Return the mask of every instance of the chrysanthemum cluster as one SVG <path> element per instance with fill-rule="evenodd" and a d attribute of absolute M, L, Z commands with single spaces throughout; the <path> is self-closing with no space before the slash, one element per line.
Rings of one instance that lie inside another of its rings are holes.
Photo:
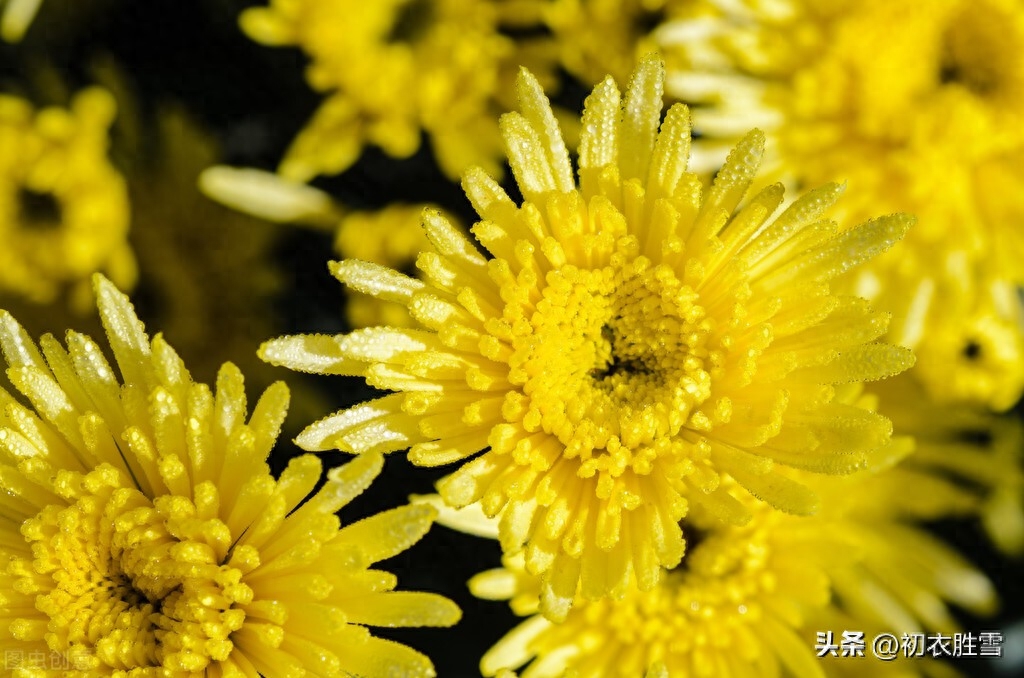
<path fill-rule="evenodd" d="M 832 0 L 213 0 L 178 2 L 0 0 L 3 70 L 0 124 L 0 388 L 0 674 L 14 678 L 384 678 L 476 675 L 488 678 L 953 676 L 972 631 L 1001 630 L 1010 656 L 1020 606 L 1010 559 L 1024 553 L 1024 311 L 1024 206 L 1024 7 L 1016 0 Z M 906 639 L 894 662 L 874 657 L 877 634 Z M 910 635 L 933 643 L 911 659 Z M 277 438 L 297 430 L 298 455 Z M 968 672 L 998 661 L 978 652 Z M 264 392 L 250 410 L 245 386 Z M 148 337 L 139 318 L 165 333 Z"/>
<path fill-rule="evenodd" d="M 0 390 L 4 406 L 0 427 L 4 569 L 0 574 L 0 644 L 8 669 L 24 676 L 57 676 L 66 667 L 83 676 L 203 675 L 296 676 L 319 675 L 434 676 L 429 659 L 405 646 L 373 637 L 365 626 L 451 625 L 459 619 L 459 609 L 436 594 L 395 592 L 395 576 L 369 567 L 411 546 L 427 531 L 435 514 L 430 507 L 409 505 L 342 527 L 334 513 L 365 489 L 382 468 L 380 455 L 367 455 L 331 471 L 320 489 L 321 462 L 310 454 L 294 458 L 278 479 L 270 475 L 266 462 L 288 405 L 288 389 L 280 382 L 267 390 L 249 415 L 241 373 L 229 362 L 221 369 L 215 390 L 193 381 L 178 355 L 159 335 L 151 343 L 128 301 L 108 280 L 96 276 L 96 296 L 117 371 L 90 337 L 69 331 L 66 348 L 48 334 L 36 345 L 9 314 L 0 314 L 0 340 L 10 379 L 29 405 Z"/>

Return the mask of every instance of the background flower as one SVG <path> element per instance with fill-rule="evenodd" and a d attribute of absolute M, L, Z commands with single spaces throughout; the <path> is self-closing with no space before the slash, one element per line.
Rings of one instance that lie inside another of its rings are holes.
<path fill-rule="evenodd" d="M 309 0 L 297 3 L 273 0 L 268 7 L 247 10 L 241 17 L 241 26 L 253 39 L 268 45 L 300 45 L 312 60 L 306 77 L 313 88 L 329 96 L 295 141 L 279 169 L 284 177 L 304 181 L 322 173 L 333 174 L 347 169 L 358 158 L 365 144 L 375 144 L 394 157 L 407 157 L 417 150 L 422 130 L 429 134 L 437 160 L 446 174 L 455 179 L 469 166 L 482 164 L 494 173 L 501 152 L 495 114 L 505 108 L 513 74 L 520 63 L 531 61 L 531 41 L 518 42 L 501 33 L 501 28 L 534 22 L 538 3 L 501 0 L 391 0 L 369 3 L 346 0 Z"/>
<path fill-rule="evenodd" d="M 906 508 L 919 518 L 934 520 L 956 516 L 978 516 L 989 537 L 1000 549 L 1019 556 L 1024 550 L 1024 469 L 1020 460 L 1024 452 L 1024 428 L 1018 415 L 995 415 L 983 408 L 970 408 L 962 406 L 938 406 L 926 397 L 922 388 L 911 375 L 905 375 L 874 385 L 871 390 L 879 399 L 879 405 L 893 421 L 895 434 L 914 437 L 916 450 L 898 474 L 890 475 L 893 497 L 904 491 L 898 488 L 917 488 L 905 501 Z"/>
<path fill-rule="evenodd" d="M 654 33 L 659 26 L 677 16 L 686 16 L 691 2 L 687 0 L 552 0 L 544 4 L 543 21 L 553 34 L 560 65 L 588 88 L 598 83 L 609 74 L 619 82 L 626 82 L 641 57 L 659 48 Z"/>
<path fill-rule="evenodd" d="M 767 130 L 766 179 L 811 186 L 825 181 L 846 181 L 855 196 L 842 207 L 843 224 L 850 225 L 880 211 L 914 212 L 920 223 L 900 246 L 851 277 L 847 288 L 896 313 L 893 329 L 909 324 L 914 331 L 892 337 L 926 353 L 943 353 L 942 365 L 956 360 L 947 343 L 956 326 L 984 326 L 1000 336 L 999 358 L 1009 364 L 987 376 L 946 379 L 945 368 L 923 358 L 918 368 L 933 397 L 984 404 L 1002 410 L 1016 402 L 1024 388 L 1024 373 L 1018 368 L 1021 339 L 1019 302 L 1011 291 L 1008 304 L 992 303 L 990 287 L 1020 285 L 1024 214 L 1015 198 L 1021 189 L 1020 155 L 1024 142 L 1020 112 L 1024 97 L 1024 71 L 1015 56 L 1024 44 L 1024 9 L 1011 1 L 892 3 L 883 1 L 817 3 L 792 0 L 776 3 L 745 0 L 737 3 L 693 2 L 686 16 L 660 26 L 657 38 L 672 65 L 668 88 L 675 97 L 702 104 L 694 113 L 695 128 L 702 136 L 709 170 L 732 142 L 755 124 Z M 900 25 L 899 39 L 892 39 L 890 27 Z"/>
<path fill-rule="evenodd" d="M 27 101 L 10 95 L 0 96 L 0 236 L 5 244 L 0 250 L 0 293 L 12 294 L 39 303 L 51 302 L 67 294 L 72 305 L 80 310 L 88 306 L 88 275 L 98 270 L 106 271 L 123 286 L 135 283 L 135 261 L 126 241 L 129 223 L 128 197 L 124 180 L 108 158 L 109 132 L 115 113 L 115 102 L 109 93 L 96 87 L 76 94 L 69 109 L 51 107 L 36 111 Z"/>

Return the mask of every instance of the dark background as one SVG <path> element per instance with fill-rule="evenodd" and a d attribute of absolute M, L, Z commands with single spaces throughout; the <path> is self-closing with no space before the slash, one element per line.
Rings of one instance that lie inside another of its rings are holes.
<path fill-rule="evenodd" d="M 139 102 L 144 118 L 169 102 L 181 104 L 218 136 L 226 164 L 273 169 L 292 138 L 315 109 L 320 98 L 303 81 L 304 55 L 297 49 L 266 48 L 247 39 L 237 27 L 236 18 L 242 8 L 263 3 L 238 0 L 45 0 L 40 17 L 19 46 L 0 46 L 0 76 L 5 90 L 30 95 L 38 88 L 39 74 L 53 68 L 72 91 L 93 82 L 93 67 L 99 58 L 112 57 Z M 463 610 L 463 621 L 454 629 L 374 630 L 375 634 L 395 639 L 428 653 L 442 678 L 480 675 L 476 666 L 483 653 L 518 621 L 505 604 L 480 601 L 470 596 L 464 584 L 473 574 L 500 565 L 498 544 L 435 527 L 422 542 L 379 567 L 398 574 L 401 589 L 439 592 L 455 600 Z M 341 286 L 327 273 L 326 262 L 334 257 L 330 235 L 284 227 L 275 255 L 287 278 L 285 293 L 275 301 L 280 333 L 344 331 Z M 340 176 L 320 179 L 313 183 L 352 208 L 377 207 L 392 201 L 433 201 L 471 223 L 473 214 L 459 187 L 440 176 L 426 143 L 415 157 L 404 161 L 391 160 L 370 147 L 356 166 Z M 966 630 L 1002 630 L 1007 636 L 1006 653 L 1024 654 L 1022 562 L 1003 558 L 990 547 L 974 521 L 946 521 L 933 528 L 990 576 L 1003 597 L 1002 611 L 993 619 L 962 618 Z M 371 488 L 341 513 L 346 523 L 404 503 L 410 494 L 433 492 L 432 483 L 447 471 L 413 468 L 400 452 L 389 456 L 383 474 Z M 281 370 L 279 377 L 323 391 L 332 410 L 365 399 L 370 392 L 359 380 L 339 377 L 310 378 Z M 1024 675 L 1024 660 L 1017 663 L 975 659 L 956 667 L 969 675 Z M 298 449 L 284 440 L 271 458 L 276 473 Z M 156 311 L 145 302 L 155 297 L 143 288 L 134 293 L 143 320 Z M 578 107 L 583 88 L 573 84 L 564 89 L 563 104 Z M 329 466 L 345 462 L 345 454 L 322 455 Z"/>

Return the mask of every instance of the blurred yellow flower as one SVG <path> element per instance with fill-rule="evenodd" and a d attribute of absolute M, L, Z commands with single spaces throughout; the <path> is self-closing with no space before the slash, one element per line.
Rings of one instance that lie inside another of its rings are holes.
<path fill-rule="evenodd" d="M 852 280 L 850 289 L 871 289 L 878 305 L 895 311 L 894 328 L 906 318 L 918 327 L 912 347 L 920 346 L 921 370 L 931 370 L 927 354 L 937 352 L 955 361 L 947 347 L 956 324 L 983 328 L 985 348 L 999 365 L 975 380 L 955 378 L 951 389 L 940 368 L 923 379 L 938 382 L 930 391 L 937 398 L 959 398 L 1004 409 L 1013 404 L 1024 387 L 1019 310 L 994 312 L 988 288 L 1024 283 L 1024 209 L 1018 197 L 1024 190 L 1024 68 L 1018 56 L 1024 48 L 1024 7 L 1013 0 L 950 0 L 904 3 L 881 0 L 818 2 L 803 0 L 717 2 L 698 0 L 690 4 L 689 17 L 664 24 L 656 35 L 670 62 L 669 92 L 683 100 L 704 104 L 694 111 L 694 128 L 701 133 L 702 167 L 712 170 L 728 148 L 753 124 L 767 130 L 766 179 L 811 186 L 825 181 L 848 181 L 852 198 L 843 205 L 847 224 L 882 211 L 908 211 L 918 216 L 919 224 L 899 247 L 874 261 Z M 979 343 L 960 336 L 963 351 Z M 949 290 L 960 297 L 952 305 L 945 302 Z"/>
<path fill-rule="evenodd" d="M 289 390 L 280 382 L 268 388 L 248 415 L 242 374 L 228 362 L 220 370 L 215 390 L 194 381 L 175 351 L 158 335 L 151 343 L 127 298 L 99 274 L 93 279 L 99 310 L 118 372 L 91 338 L 69 331 L 66 349 L 48 334 L 36 345 L 9 314 L 0 312 L 0 342 L 12 381 L 31 407 L 0 390 L 0 471 L 5 489 L 0 504 L 5 521 L 0 546 L 6 565 L 0 576 L 0 649 L 28 675 L 57 677 L 70 667 L 90 676 L 150 675 L 157 671 L 168 675 L 369 676 L 435 676 L 430 660 L 406 646 L 372 637 L 366 626 L 453 625 L 460 612 L 449 600 L 429 593 L 394 592 L 395 576 L 368 567 L 410 547 L 429 529 L 435 510 L 424 506 L 406 506 L 342 527 L 334 513 L 363 491 L 380 471 L 383 459 L 372 453 L 331 471 L 320 490 L 321 462 L 311 454 L 296 457 L 276 481 L 265 462 L 285 416 Z"/>
<path fill-rule="evenodd" d="M 415 204 L 409 205 L 396 203 L 375 211 L 354 211 L 342 218 L 335 236 L 335 251 L 344 258 L 353 258 L 377 263 L 397 269 L 411 268 L 419 253 L 430 248 L 421 222 L 424 209 L 438 209 L 431 205 Z"/>
<path fill-rule="evenodd" d="M 149 321 L 160 326 L 198 381 L 213 382 L 221 364 L 230 358 L 240 367 L 254 387 L 262 391 L 279 375 L 255 356 L 260 342 L 281 329 L 274 304 L 284 286 L 284 274 L 272 258 L 283 229 L 228 210 L 205 198 L 195 187 L 197 175 L 217 159 L 218 148 L 212 137 L 180 109 L 167 107 L 142 120 L 137 114 L 137 103 L 115 74 L 105 79 L 118 98 L 120 112 L 114 153 L 123 163 L 129 192 L 132 227 L 128 240 L 139 266 L 138 293 L 146 299 L 143 312 Z M 44 304 L 8 293 L 0 295 L 0 306 L 36 331 L 62 335 L 69 325 L 91 333 L 101 331 L 95 313 L 72 313 L 58 299 Z M 292 420 L 313 418 L 324 413 L 323 402 L 317 402 L 311 389 L 300 385 L 292 392 Z M 93 295 L 85 284 L 89 299 Z"/>
<path fill-rule="evenodd" d="M 68 292 L 72 306 L 83 312 L 89 305 L 89 276 L 96 271 L 106 272 L 122 288 L 133 285 L 136 277 L 135 263 L 127 241 L 129 222 L 129 202 L 124 180 L 107 158 L 108 131 L 115 114 L 115 102 L 109 93 L 96 87 L 79 92 L 68 110 L 55 107 L 34 111 L 28 102 L 13 96 L 0 94 L 0 241 L 0 291 L 38 303 L 52 302 Z"/>
<path fill-rule="evenodd" d="M 271 0 L 269 6 L 247 9 L 240 18 L 244 32 L 263 45 L 299 45 L 312 59 L 306 75 L 311 87 L 328 97 L 296 140 L 279 168 L 284 177 L 304 182 L 320 174 L 338 174 L 357 160 L 365 144 L 377 145 L 394 158 L 408 157 L 419 148 L 422 132 L 427 132 L 440 168 L 453 179 L 471 165 L 482 165 L 494 173 L 500 168 L 500 139 L 495 121 L 519 63 L 538 64 L 544 49 L 527 40 L 516 41 L 500 32 L 502 28 L 538 22 L 538 3 L 532 0 L 282 0 Z"/>
<path fill-rule="evenodd" d="M 895 434 L 913 437 L 916 447 L 915 453 L 893 473 L 884 476 L 891 486 L 893 496 L 903 496 L 903 510 L 926 520 L 936 520 L 952 516 L 977 515 L 992 541 L 1005 552 L 1017 555 L 1024 553 L 1024 424 L 1016 414 L 996 415 L 981 407 L 935 403 L 911 372 L 872 386 L 871 391 L 879 398 L 881 410 L 892 420 Z"/>
<path fill-rule="evenodd" d="M 970 262 L 959 252 L 946 253 L 930 248 L 927 257 L 917 258 L 915 253 L 906 253 L 905 261 L 917 264 L 888 277 L 888 284 L 900 283 L 884 292 L 877 278 L 867 273 L 858 280 L 856 291 L 880 305 L 898 300 L 908 310 L 891 323 L 890 340 L 915 349 L 918 360 L 912 374 L 927 389 L 920 396 L 940 406 L 962 405 L 968 409 L 984 407 L 1005 412 L 1019 400 L 1024 387 L 1024 316 L 1016 285 L 1003 278 L 994 278 L 983 261 Z M 924 278 L 910 271 L 929 271 Z"/>
<path fill-rule="evenodd" d="M 691 0 L 550 0 L 545 6 L 543 16 L 545 24 L 554 35 L 560 63 L 569 72 L 589 87 L 599 82 L 608 74 L 620 82 L 626 81 L 641 57 L 657 49 L 655 30 L 663 23 L 683 14 Z"/>
<path fill-rule="evenodd" d="M 326 418 L 306 429 L 296 441 L 305 449 L 363 453 L 408 448 L 412 463 L 428 466 L 456 463 L 490 448 L 441 483 L 439 492 L 454 507 L 480 502 L 488 516 L 501 515 L 503 549 L 510 553 L 525 549 L 529 570 L 545 574 L 544 613 L 564 615 L 580 580 L 587 599 L 623 592 L 634 578 L 642 591 L 654 587 L 661 568 L 679 564 L 684 544 L 678 523 L 692 502 L 728 524 L 744 524 L 752 513 L 723 489 L 728 478 L 774 507 L 801 515 L 816 511 L 815 493 L 778 472 L 785 465 L 826 473 L 848 473 L 862 466 L 865 452 L 889 440 L 889 420 L 833 400 L 833 384 L 887 378 L 914 362 L 908 350 L 873 341 L 885 332 L 888 318 L 861 300 L 829 293 L 829 280 L 892 245 L 911 224 L 907 216 L 884 217 L 842 233 L 822 216 L 841 191 L 833 184 L 814 190 L 769 222 L 783 195 L 775 185 L 736 209 L 757 169 L 762 137 L 753 131 L 736 149 L 711 190 L 702 195 L 698 178 L 686 170 L 690 123 L 685 106 L 671 107 L 661 127 L 663 65 L 649 58 L 639 67 L 623 98 L 610 77 L 587 99 L 579 157 L 579 188 L 554 116 L 538 82 L 524 70 L 518 85 L 522 112 L 501 118 L 512 167 L 525 202 L 519 207 L 480 169 L 467 173 L 463 187 L 482 219 L 471 230 L 492 257 L 487 259 L 449 222 L 433 211 L 423 217 L 433 248 L 417 259 L 422 281 L 376 264 L 351 260 L 331 265 L 334 274 L 351 288 L 406 305 L 420 329 L 368 328 L 343 336 L 294 336 L 271 340 L 260 349 L 265 360 L 303 371 L 364 376 L 370 385 L 394 393 Z"/>

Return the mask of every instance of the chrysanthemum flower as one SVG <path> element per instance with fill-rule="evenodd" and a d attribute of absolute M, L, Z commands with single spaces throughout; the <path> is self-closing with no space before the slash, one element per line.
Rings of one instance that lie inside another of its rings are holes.
<path fill-rule="evenodd" d="M 852 224 L 879 210 L 912 212 L 920 224 L 900 247 L 878 259 L 851 282 L 852 288 L 872 290 L 877 303 L 924 327 L 910 347 L 921 347 L 922 370 L 929 344 L 945 342 L 943 323 L 974 324 L 982 311 L 987 325 L 1004 324 L 1001 334 L 1012 333 L 997 351 L 1020 351 L 1021 333 L 1014 320 L 987 307 L 988 286 L 1024 283 L 1023 209 L 1017 197 L 1024 188 L 1024 69 L 1018 56 L 1024 47 L 1024 7 L 1010 0 L 895 3 L 884 0 L 813 2 L 806 0 L 716 2 L 701 0 L 690 4 L 690 18 L 667 23 L 657 33 L 671 65 L 668 90 L 683 100 L 705 104 L 694 111 L 694 126 L 703 136 L 701 147 L 707 169 L 753 124 L 765 129 L 768 139 L 766 177 L 804 185 L 846 180 L 852 197 L 843 207 Z M 1019 356 L 1014 369 L 1002 371 L 994 388 L 952 386 L 960 396 L 996 407 L 1007 408 L 1024 387 Z M 978 303 L 946 305 L 944 291 L 962 286 L 963 275 L 970 275 Z M 931 392 L 939 396 L 950 387 L 940 369 L 933 378 L 943 383 Z"/>
<path fill-rule="evenodd" d="M 312 59 L 306 76 L 312 88 L 329 96 L 295 141 L 279 169 L 285 177 L 305 181 L 317 175 L 340 173 L 357 160 L 365 144 L 377 145 L 392 157 L 408 157 L 419 148 L 422 131 L 429 133 L 432 147 L 442 170 L 454 179 L 470 165 L 481 164 L 496 172 L 501 143 L 494 121 L 504 95 L 519 63 L 539 63 L 541 51 L 526 40 L 514 41 L 499 29 L 537 21 L 536 1 L 482 0 L 378 0 L 372 3 L 355 0 L 271 0 L 268 7 L 247 9 L 240 18 L 244 32 L 263 45 L 299 45 Z"/>
<path fill-rule="evenodd" d="M 430 660 L 406 646 L 372 637 L 366 626 L 451 625 L 460 611 L 447 599 L 428 593 L 392 592 L 397 582 L 392 574 L 367 568 L 407 548 L 427 531 L 435 513 L 429 507 L 406 506 L 342 527 L 334 513 L 365 489 L 382 468 L 380 455 L 369 454 L 331 472 L 318 492 L 322 464 L 311 454 L 295 458 L 276 480 L 265 463 L 287 409 L 288 391 L 280 382 L 267 390 L 248 416 L 242 375 L 230 362 L 221 369 L 215 390 L 193 381 L 179 357 L 159 335 L 151 343 L 125 295 L 97 274 L 94 287 L 117 372 L 90 337 L 69 331 L 65 349 L 49 334 L 37 346 L 8 313 L 0 314 L 0 339 L 10 378 L 31 407 L 0 390 L 0 460 L 3 570 L 0 576 L 0 648 L 16 676 L 147 676 L 151 675 L 326 676 L 434 676 Z"/>
<path fill-rule="evenodd" d="M 862 629 L 903 633 L 956 629 L 947 607 L 950 602 L 980 613 L 992 612 L 995 594 L 987 579 L 952 550 L 913 524 L 950 496 L 929 496 L 935 484 L 908 484 L 892 465 L 905 459 L 914 447 L 909 439 L 896 439 L 874 452 L 867 473 L 835 478 L 804 478 L 808 483 L 823 482 L 823 511 L 808 519 L 751 506 L 753 518 L 745 527 L 725 526 L 696 510 L 682 522 L 692 543 L 679 566 L 667 573 L 654 589 L 644 592 L 631 587 L 621 600 L 579 601 L 562 622 L 555 623 L 538 614 L 541 593 L 540 578 L 528 573 L 521 554 L 504 557 L 504 567 L 479 574 L 469 582 L 473 594 L 485 599 L 508 600 L 515 613 L 528 618 L 499 641 L 482 659 L 481 668 L 486 677 L 523 665 L 522 678 L 639 676 L 660 662 L 671 676 L 833 676 L 833 668 L 815 656 L 816 630 Z M 445 525 L 497 538 L 498 527 L 492 520 L 490 536 L 483 515 L 441 509 Z M 865 656 L 859 669 L 886 676 L 886 664 Z M 848 387 L 838 398 L 861 408 L 867 403 Z M 916 675 L 921 665 L 901 668 L 899 675 Z M 845 626 L 828 625 L 844 619 Z"/>
<path fill-rule="evenodd" d="M 504 568 L 479 574 L 470 581 L 470 589 L 479 598 L 510 601 L 514 613 L 529 618 L 503 637 L 480 661 L 483 675 L 494 676 L 501 668 L 518 668 L 532 661 L 521 673 L 524 678 L 559 678 L 571 669 L 580 678 L 604 676 L 641 677 L 656 660 L 664 661 L 670 676 L 773 676 L 785 665 L 791 675 L 817 676 L 812 642 L 796 634 L 810 611 L 828 603 L 828 580 L 822 570 L 822 561 L 844 545 L 838 535 L 807 529 L 803 519 L 755 508 L 756 517 L 745 527 L 709 527 L 709 532 L 692 529 L 693 542 L 679 567 L 667 573 L 653 589 L 643 592 L 631 586 L 621 600 L 580 601 L 559 624 L 538 614 L 541 594 L 539 578 L 528 573 L 521 555 L 504 557 Z"/>
<path fill-rule="evenodd" d="M 502 515 L 502 545 L 508 553 L 525 549 L 530 571 L 547 574 L 545 604 L 550 613 L 569 604 L 581 579 L 586 598 L 622 592 L 634 576 L 644 591 L 655 584 L 660 568 L 678 565 L 685 545 L 678 523 L 693 502 L 727 523 L 743 524 L 751 514 L 721 487 L 727 477 L 776 508 L 801 515 L 816 511 L 815 494 L 777 472 L 777 464 L 839 474 L 859 468 L 865 451 L 884 443 L 891 432 L 888 419 L 832 401 L 834 383 L 887 378 L 913 363 L 909 350 L 873 341 L 886 330 L 887 318 L 858 299 L 829 294 L 829 280 L 893 244 L 909 226 L 908 216 L 883 217 L 841 234 L 823 215 L 841 191 L 832 184 L 810 193 L 772 221 L 768 218 L 782 200 L 782 188 L 774 185 L 737 210 L 759 162 L 762 136 L 754 131 L 737 148 L 710 191 L 703 195 L 697 178 L 686 171 L 689 131 L 686 107 L 671 107 L 659 134 L 663 65 L 647 58 L 622 97 L 610 77 L 587 99 L 579 155 L 579 188 L 547 98 L 526 70 L 518 81 L 522 112 L 501 119 L 510 161 L 525 202 L 519 207 L 482 171 L 470 171 L 463 184 L 482 220 L 471 229 L 492 257 L 487 258 L 438 213 L 425 212 L 424 225 L 435 250 L 419 256 L 423 282 L 380 266 L 352 260 L 332 265 L 333 273 L 351 288 L 406 305 L 420 329 L 369 328 L 344 336 L 295 336 L 273 340 L 261 348 L 264 359 L 305 371 L 364 376 L 370 385 L 395 393 L 325 418 L 302 433 L 297 442 L 308 450 L 337 449 L 358 453 L 408 449 L 415 464 L 433 466 L 460 462 L 487 448 L 483 455 L 458 469 L 439 486 L 443 498 L 456 507 L 480 501 L 487 515 Z"/>
<path fill-rule="evenodd" d="M 90 296 L 88 278 L 95 271 L 105 271 L 122 287 L 135 283 L 135 263 L 126 240 L 129 222 L 129 203 L 124 181 L 107 158 L 108 130 L 115 113 L 114 99 L 104 90 L 92 88 L 77 94 L 69 109 L 51 108 L 34 111 L 28 102 L 14 96 L 0 95 L 0 242 L 0 291 L 41 303 L 53 301 L 66 290 L 71 294 L 71 303 L 80 310 L 88 307 Z"/>

